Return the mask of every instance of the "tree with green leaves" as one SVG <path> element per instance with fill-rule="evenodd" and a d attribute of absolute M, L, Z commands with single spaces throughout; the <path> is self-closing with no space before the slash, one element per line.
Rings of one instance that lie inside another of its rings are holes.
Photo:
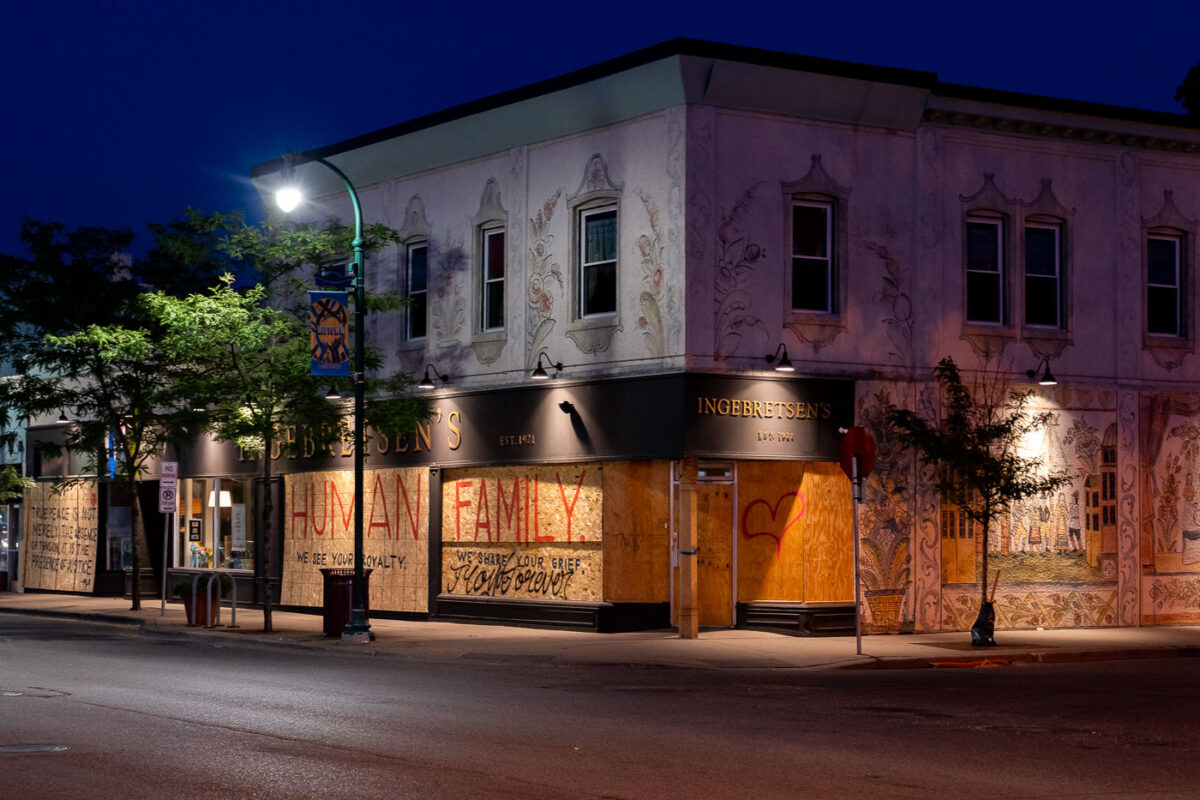
<path fill-rule="evenodd" d="M 25 219 L 20 236 L 27 255 L 0 254 L 0 358 L 18 360 L 46 334 L 65 334 L 82 331 L 89 325 L 106 325 L 114 321 L 137 295 L 139 287 L 126 268 L 125 256 L 135 239 L 131 230 L 90 227 L 68 228 L 62 224 Z"/>
<path fill-rule="evenodd" d="M 176 393 L 168 375 L 169 360 L 151 332 L 146 328 L 114 324 L 85 326 L 82 330 L 64 335 L 47 334 L 33 342 L 25 357 L 26 373 L 0 383 L 0 404 L 7 416 L 30 419 L 65 414 L 71 422 L 65 426 L 63 448 L 84 457 L 85 471 L 98 477 L 108 475 L 110 454 L 113 458 L 113 481 L 126 488 L 131 500 L 131 518 L 134 543 L 132 550 L 132 610 L 140 610 L 141 546 L 146 539 L 136 490 L 150 460 L 160 455 L 165 444 L 178 435 L 181 422 L 189 413 L 184 400 Z"/>
<path fill-rule="evenodd" d="M 1181 103 L 1187 115 L 1193 119 L 1200 119 L 1200 61 L 1189 69 L 1180 85 L 1176 89 L 1174 99 Z"/>
<path fill-rule="evenodd" d="M 5 504 L 21 502 L 25 491 L 35 486 L 35 481 L 20 474 L 14 465 L 9 465 L 0 470 L 0 504 Z"/>
<path fill-rule="evenodd" d="M 270 222 L 260 226 L 246 225 L 239 217 L 192 217 L 193 224 L 219 231 L 210 243 L 246 273 L 258 275 L 265 283 L 239 290 L 230 275 L 209 291 L 178 299 L 161 292 L 145 297 L 146 307 L 164 332 L 164 341 L 174 361 L 173 374 L 178 391 L 204 405 L 208 431 L 219 440 L 234 442 L 248 453 L 262 458 L 264 486 L 271 486 L 271 450 L 279 429 L 293 424 L 307 429 L 309 440 L 326 447 L 346 436 L 348 407 L 325 400 L 323 388 L 333 383 L 349 389 L 351 379 L 314 378 L 310 374 L 312 356 L 307 305 L 302 303 L 306 269 L 336 258 L 348 251 L 352 231 L 335 222 L 323 226 Z M 409 433 L 430 413 L 427 400 L 412 395 L 413 381 L 406 375 L 378 376 L 383 359 L 373 348 L 367 355 L 365 423 L 388 437 Z M 272 630 L 269 546 L 265 546 L 256 565 L 262 588 L 265 630 Z M 382 225 L 370 227 L 366 247 L 372 251 L 397 238 L 394 232 Z M 268 544 L 271 536 L 272 504 L 269 490 L 264 493 L 260 540 Z M 370 298 L 371 310 L 382 311 L 399 306 L 395 297 L 375 295 Z"/>
<path fill-rule="evenodd" d="M 1042 459 L 1022 456 L 1020 447 L 1025 438 L 1053 424 L 1050 412 L 1031 413 L 1027 409 L 1032 391 L 1008 391 L 998 379 L 980 381 L 974 388 L 966 385 L 955 362 L 947 356 L 933 369 L 941 397 L 940 419 L 929 420 L 914 411 L 889 405 L 884 414 L 901 446 L 914 450 L 923 464 L 936 470 L 935 488 L 943 498 L 980 526 L 982 543 L 981 580 L 981 621 L 991 608 L 988 596 L 988 566 L 989 534 L 994 520 L 1025 498 L 1050 494 L 1070 482 L 1068 473 L 1049 469 Z"/>

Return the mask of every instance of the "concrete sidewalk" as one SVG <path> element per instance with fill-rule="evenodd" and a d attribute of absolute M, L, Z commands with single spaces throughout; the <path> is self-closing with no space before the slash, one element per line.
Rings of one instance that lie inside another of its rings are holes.
<path fill-rule="evenodd" d="M 613 634 L 435 621 L 370 620 L 377 640 L 368 644 L 348 644 L 322 634 L 322 615 L 274 611 L 273 632 L 264 634 L 262 609 L 238 608 L 235 628 L 230 607 L 222 607 L 217 628 L 187 627 L 182 605 L 168 602 L 164 614 L 159 598 L 146 598 L 140 611 L 131 611 L 128 599 L 60 594 L 0 592 L 0 613 L 18 613 L 134 625 L 149 633 L 192 636 L 198 640 L 220 641 L 438 661 L 473 661 L 716 669 L 788 669 L 965 667 L 1200 655 L 1200 626 L 998 631 L 996 648 L 972 648 L 966 632 L 905 635 L 875 635 L 862 637 L 862 655 L 857 655 L 855 637 L 801 637 L 747 630 L 704 630 L 698 640 L 680 640 L 673 630 Z"/>

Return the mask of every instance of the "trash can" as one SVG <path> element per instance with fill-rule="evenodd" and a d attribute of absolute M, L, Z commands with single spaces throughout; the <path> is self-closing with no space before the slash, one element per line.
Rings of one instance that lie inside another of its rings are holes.
<path fill-rule="evenodd" d="M 323 631 L 326 636 L 340 636 L 345 630 L 351 619 L 353 608 L 353 582 L 354 570 L 346 568 L 322 568 L 323 582 Z M 369 610 L 369 577 L 371 569 L 363 569 L 364 611 Z"/>

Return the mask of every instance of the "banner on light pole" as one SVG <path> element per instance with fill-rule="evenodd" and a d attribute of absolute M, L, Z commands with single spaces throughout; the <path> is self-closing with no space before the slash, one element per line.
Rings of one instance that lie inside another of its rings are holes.
<path fill-rule="evenodd" d="M 322 291 L 310 291 L 311 375 L 315 377 L 346 377 L 350 375 L 349 315 L 348 292 Z"/>

